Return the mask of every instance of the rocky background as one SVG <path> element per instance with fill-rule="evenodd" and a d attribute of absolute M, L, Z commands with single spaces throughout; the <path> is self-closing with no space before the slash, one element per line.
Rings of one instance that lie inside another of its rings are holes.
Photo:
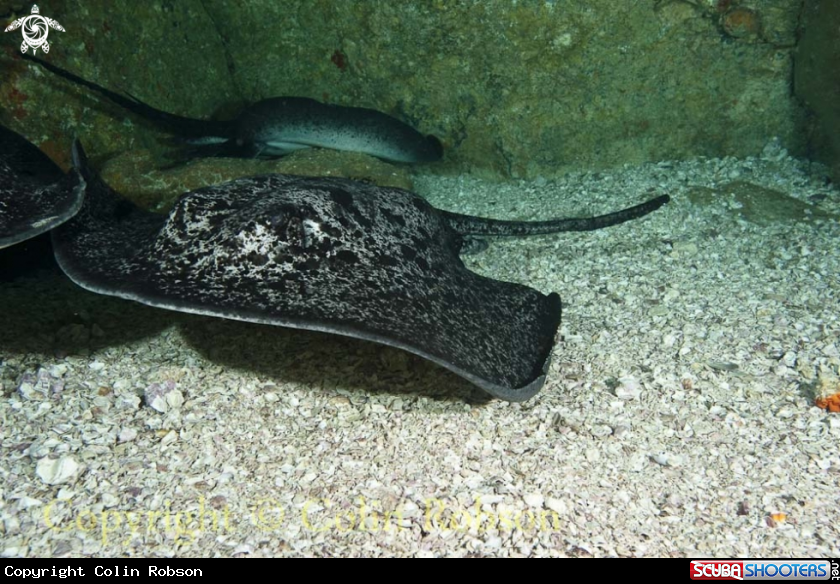
<path fill-rule="evenodd" d="M 826 123 L 839 124 L 825 92 L 832 62 L 812 58 L 809 69 L 797 70 L 797 96 L 792 91 L 794 60 L 805 12 L 832 12 L 837 31 L 837 3 L 793 0 L 589 0 L 585 1 L 433 0 L 394 2 L 363 0 L 257 0 L 238 2 L 207 0 L 120 2 L 101 0 L 52 0 L 40 4 L 42 14 L 57 19 L 67 32 L 51 31 L 49 61 L 114 90 L 125 91 L 160 109 L 193 117 L 231 118 L 246 103 L 278 95 L 308 96 L 331 103 L 376 108 L 441 138 L 447 151 L 438 171 L 506 178 L 552 177 L 573 169 L 606 168 L 652 160 L 755 155 L 775 136 L 791 153 L 805 155 L 817 148 L 831 162 L 829 131 L 816 131 Z M 59 163 L 68 166 L 68 140 L 79 134 L 96 162 L 115 159 L 111 179 L 136 183 L 122 154 L 155 160 L 167 150 L 163 135 L 145 122 L 19 58 L 20 31 L 0 34 L 0 121 L 38 144 Z M 390 184 L 411 185 L 405 169 L 343 169 L 344 155 L 322 157 L 309 165 L 309 152 L 293 163 L 357 177 L 390 177 Z M 30 2 L 0 1 L 0 25 L 30 13 Z M 809 27 L 829 29 L 807 46 L 815 55 L 831 36 L 827 17 L 808 19 Z M 283 170 L 288 160 L 261 166 L 264 171 Z M 164 191 L 167 177 L 153 179 Z"/>
<path fill-rule="evenodd" d="M 835 182 L 840 182 L 840 2 L 819 2 L 812 0 L 805 2 L 801 20 L 801 36 L 798 47 L 795 71 L 795 93 L 807 106 L 808 116 L 806 128 L 808 155 L 829 165 Z"/>

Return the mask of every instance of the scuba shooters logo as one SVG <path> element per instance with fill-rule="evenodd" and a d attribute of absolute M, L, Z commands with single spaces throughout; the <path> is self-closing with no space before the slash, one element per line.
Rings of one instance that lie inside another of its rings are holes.
<path fill-rule="evenodd" d="M 8 32 L 16 29 L 22 27 L 22 31 L 23 41 L 21 45 L 21 52 L 25 54 L 30 47 L 34 55 L 40 47 L 45 54 L 49 52 L 50 46 L 47 40 L 50 28 L 62 32 L 66 31 L 56 20 L 40 15 L 40 11 L 38 5 L 33 5 L 29 16 L 18 18 L 6 27 L 4 32 Z"/>
<path fill-rule="evenodd" d="M 690 567 L 690 579 L 695 580 L 821 580 L 838 579 L 832 577 L 838 563 L 834 560 L 696 560 L 692 560 Z"/>
<path fill-rule="evenodd" d="M 691 561 L 691 580 L 743 580 L 743 563 L 739 561 Z"/>

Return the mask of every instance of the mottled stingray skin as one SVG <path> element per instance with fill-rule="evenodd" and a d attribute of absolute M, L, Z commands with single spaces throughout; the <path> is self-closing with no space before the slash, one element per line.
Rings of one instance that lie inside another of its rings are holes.
<path fill-rule="evenodd" d="M 39 235 L 66 221 L 78 211 L 82 204 L 85 185 L 78 173 L 64 174 L 59 167 L 37 148 L 20 135 L 0 125 L 0 248 L 4 248 Z"/>
<path fill-rule="evenodd" d="M 59 265 L 74 282 L 91 291 L 130 299 L 158 307 L 241 320 L 342 334 L 402 348 L 443 365 L 497 397 L 514 402 L 532 397 L 542 386 L 561 312 L 560 298 L 555 294 L 546 295 L 521 285 L 496 281 L 468 271 L 458 257 L 459 237 L 425 200 L 407 191 L 381 188 L 347 180 L 273 175 L 242 179 L 184 194 L 168 217 L 145 212 L 118 196 L 87 170 L 82 170 L 88 184 L 85 206 L 73 220 L 53 231 L 53 245 Z"/>
<path fill-rule="evenodd" d="M 23 58 L 34 62 L 63 78 L 88 88 L 194 145 L 187 153 L 194 156 L 263 157 L 277 157 L 297 150 L 314 147 L 365 153 L 391 162 L 412 163 L 434 162 L 442 158 L 444 148 L 435 136 L 425 136 L 410 126 L 386 114 L 372 109 L 325 104 L 313 99 L 300 97 L 279 97 L 260 100 L 243 109 L 236 119 L 227 121 L 202 120 L 175 115 L 155 108 L 131 96 L 123 96 L 40 59 L 24 53 Z"/>
<path fill-rule="evenodd" d="M 342 179 L 270 175 L 244 178 L 184 194 L 167 217 L 145 212 L 120 197 L 88 169 L 80 146 L 74 144 L 74 161 L 87 185 L 85 205 L 75 218 L 52 232 L 53 246 L 59 265 L 72 280 L 88 290 L 179 311 L 347 335 L 401 348 L 443 365 L 498 398 L 513 401 L 529 399 L 543 384 L 561 315 L 561 303 L 558 294 L 546 295 L 525 286 L 488 279 L 467 270 L 459 258 L 463 234 L 523 234 L 522 223 L 490 220 L 438 211 L 415 193 Z M 604 227 L 643 215 L 668 202 L 665 196 L 627 210 L 595 218 L 531 223 L 535 232 Z"/>

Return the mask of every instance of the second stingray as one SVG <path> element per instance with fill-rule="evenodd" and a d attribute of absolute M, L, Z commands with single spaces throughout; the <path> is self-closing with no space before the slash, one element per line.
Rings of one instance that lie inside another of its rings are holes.
<path fill-rule="evenodd" d="M 73 216 L 81 208 L 85 185 L 77 173 L 66 174 L 41 151 L 22 136 L 0 125 L 0 249 L 16 244 L 46 232 Z"/>
<path fill-rule="evenodd" d="M 264 99 L 245 107 L 235 119 L 224 121 L 202 120 L 175 115 L 155 108 L 131 96 L 123 96 L 38 58 L 24 53 L 23 58 L 35 62 L 59 76 L 98 93 L 124 108 L 174 134 L 192 146 L 185 153 L 191 156 L 262 157 L 281 156 L 297 150 L 315 147 L 363 153 L 393 162 L 414 163 L 439 161 L 443 154 L 443 145 L 434 135 L 425 136 L 410 126 L 382 112 L 373 109 L 326 104 L 310 98 L 289 96 Z"/>
<path fill-rule="evenodd" d="M 463 235 L 511 235 L 604 227 L 644 215 L 668 201 L 667 195 L 626 210 L 602 217 L 529 223 L 496 221 L 439 211 L 415 193 L 341 179 L 270 175 L 245 178 L 183 194 L 167 217 L 143 211 L 112 191 L 88 167 L 79 144 L 75 144 L 73 160 L 87 185 L 85 203 L 77 216 L 53 232 L 53 245 L 59 265 L 74 282 L 89 290 L 178 311 L 340 334 L 398 347 L 431 360 L 464 377 L 495 397 L 511 401 L 527 400 L 542 388 L 561 315 L 561 303 L 558 294 L 543 294 L 526 286 L 485 278 L 466 269 L 459 257 Z"/>

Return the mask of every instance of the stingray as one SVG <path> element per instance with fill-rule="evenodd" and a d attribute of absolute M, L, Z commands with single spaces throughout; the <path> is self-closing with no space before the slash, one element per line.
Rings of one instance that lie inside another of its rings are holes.
<path fill-rule="evenodd" d="M 78 173 L 66 174 L 34 145 L 18 134 L 0 125 L 0 248 L 4 248 L 42 234 L 72 217 L 81 208 L 85 185 Z"/>
<path fill-rule="evenodd" d="M 183 194 L 167 216 L 145 212 L 112 191 L 87 165 L 82 148 L 74 144 L 74 162 L 87 186 L 85 203 L 77 216 L 51 233 L 58 265 L 77 284 L 93 292 L 125 298 L 163 309 L 345 335 L 404 349 L 446 367 L 496 397 L 514 402 L 528 399 L 542 388 L 561 315 L 561 300 L 556 293 L 545 294 L 523 285 L 494 280 L 469 271 L 458 256 L 465 235 L 518 235 L 604 227 L 645 215 L 668 201 L 666 195 L 626 210 L 600 217 L 528 223 L 490 220 L 437 210 L 417 194 L 400 189 L 380 187 L 345 179 L 304 177 L 277 174 L 243 178 Z"/>
<path fill-rule="evenodd" d="M 432 135 L 425 136 L 410 126 L 388 115 L 373 109 L 325 104 L 313 99 L 300 97 L 279 97 L 260 100 L 244 108 L 236 119 L 225 121 L 202 120 L 179 116 L 155 108 L 130 95 L 124 96 L 35 57 L 23 55 L 25 59 L 35 62 L 59 76 L 96 92 L 129 111 L 140 116 L 193 146 L 187 152 L 190 156 L 271 157 L 281 156 L 297 150 L 314 147 L 365 153 L 392 162 L 417 163 L 437 161 L 442 157 L 443 149 L 439 140 Z"/>

